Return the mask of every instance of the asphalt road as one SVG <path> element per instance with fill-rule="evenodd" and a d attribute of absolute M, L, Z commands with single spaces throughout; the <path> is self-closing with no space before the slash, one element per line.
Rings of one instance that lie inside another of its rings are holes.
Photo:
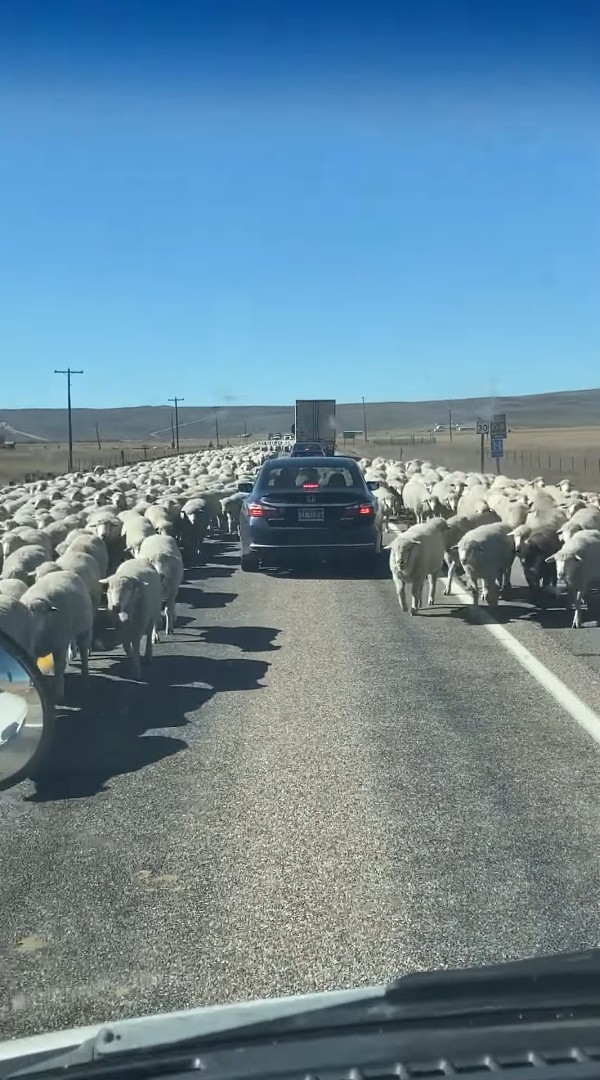
<path fill-rule="evenodd" d="M 213 543 L 206 566 L 183 589 L 176 638 L 159 646 L 145 685 L 131 682 L 117 654 L 95 657 L 87 690 L 75 670 L 66 683 L 73 707 L 63 713 L 54 754 L 44 776 L 0 796 L 0 1032 L 6 1037 L 154 1011 L 243 998 L 369 983 L 420 968 L 481 962 L 600 944 L 600 818 L 598 745 L 461 603 L 447 601 L 413 619 L 400 613 L 391 580 L 332 577 L 323 572 L 242 575 L 235 546 Z M 597 630 L 564 631 L 555 613 L 541 627 L 518 592 L 498 618 L 592 708 L 600 710 Z"/>

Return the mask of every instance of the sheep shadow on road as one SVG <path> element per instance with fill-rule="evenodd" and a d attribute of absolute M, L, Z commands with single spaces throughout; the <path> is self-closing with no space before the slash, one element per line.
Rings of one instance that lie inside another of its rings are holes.
<path fill-rule="evenodd" d="M 487 604 L 480 604 L 476 606 L 469 602 L 454 604 L 449 608 L 447 613 L 451 617 L 475 624 L 482 621 L 482 613 L 492 616 L 495 622 L 502 625 L 509 625 L 516 622 L 537 624 L 546 629 L 560 629 L 570 624 L 569 615 L 565 608 L 535 607 L 530 600 L 511 599 L 501 600 L 498 606 L 489 608 Z"/>
<path fill-rule="evenodd" d="M 107 781 L 113 776 L 137 771 L 185 749 L 188 745 L 183 739 L 164 734 L 143 738 L 149 727 L 184 727 L 188 722 L 185 714 L 198 707 L 206 697 L 205 691 L 177 688 L 160 725 L 156 720 L 156 696 L 145 683 L 121 680 L 104 674 L 90 675 L 87 684 L 79 675 L 69 674 L 66 680 L 68 707 L 57 710 L 56 726 L 51 749 L 33 778 L 36 789 L 28 801 L 41 802 L 88 797 L 106 789 Z"/>
<path fill-rule="evenodd" d="M 185 604 L 192 608 L 221 608 L 232 602 L 238 595 L 233 592 L 229 593 L 206 590 L 183 584 L 180 588 L 178 594 L 178 604 Z"/>
<path fill-rule="evenodd" d="M 55 734 L 50 751 L 34 777 L 35 790 L 26 801 L 47 802 L 90 797 L 107 789 L 107 782 L 114 776 L 135 772 L 188 748 L 188 742 L 169 733 L 169 729 L 189 727 L 192 716 L 217 693 L 259 689 L 270 665 L 264 661 L 245 659 L 218 660 L 195 655 L 164 654 L 155 656 L 141 683 L 118 677 L 116 671 L 126 672 L 126 663 L 118 659 L 108 671 L 91 675 L 86 683 L 79 674 L 69 674 L 66 681 L 68 708 L 58 709 Z"/>
<path fill-rule="evenodd" d="M 243 652 L 262 652 L 279 650 L 282 646 L 274 644 L 274 640 L 280 632 L 278 629 L 270 627 L 252 626 L 210 626 L 212 627 L 201 627 L 202 641 L 208 644 L 233 646 L 238 648 Z"/>
<path fill-rule="evenodd" d="M 260 573 L 264 574 L 269 577 L 293 579 L 334 580 L 380 580 L 390 578 L 389 561 L 383 554 L 374 565 L 363 564 L 359 561 L 320 560 L 316 558 L 312 558 L 292 563 L 261 567 Z"/>

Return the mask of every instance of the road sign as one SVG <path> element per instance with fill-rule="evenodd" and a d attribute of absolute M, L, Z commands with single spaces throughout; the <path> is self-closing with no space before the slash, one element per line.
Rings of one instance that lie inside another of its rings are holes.
<path fill-rule="evenodd" d="M 507 437 L 506 414 L 495 414 L 490 425 L 490 434 L 491 438 L 505 439 Z"/>
<path fill-rule="evenodd" d="M 490 441 L 491 449 L 491 458 L 500 458 L 504 456 L 503 438 L 491 437 Z"/>
<path fill-rule="evenodd" d="M 476 433 L 480 435 L 485 435 L 489 434 L 490 426 L 489 421 L 481 419 L 478 419 L 476 423 Z"/>

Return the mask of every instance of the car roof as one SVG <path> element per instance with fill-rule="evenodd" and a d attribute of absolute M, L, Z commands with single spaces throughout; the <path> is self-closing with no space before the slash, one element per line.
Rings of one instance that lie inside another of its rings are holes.
<path fill-rule="evenodd" d="M 352 458 L 332 455 L 324 456 L 299 455 L 296 459 L 287 454 L 281 457 L 264 463 L 263 467 L 278 467 L 283 463 L 292 461 L 301 463 L 302 467 L 306 466 L 321 467 L 337 467 L 342 468 L 351 465 L 357 466 L 356 460 Z"/>

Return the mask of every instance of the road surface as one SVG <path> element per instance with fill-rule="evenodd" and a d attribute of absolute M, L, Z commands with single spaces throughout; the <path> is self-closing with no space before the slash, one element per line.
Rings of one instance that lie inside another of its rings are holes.
<path fill-rule="evenodd" d="M 212 543 L 206 567 L 184 586 L 176 637 L 158 648 L 146 685 L 133 683 L 116 654 L 96 657 L 86 692 L 77 672 L 66 683 L 73 707 L 64 712 L 53 758 L 45 776 L 0 796 L 0 1029 L 5 1037 L 136 1014 L 250 997 L 365 984 L 415 969 L 482 962 L 599 944 L 600 844 L 599 745 L 460 601 L 447 601 L 415 618 L 400 615 L 391 579 L 366 580 L 328 576 L 326 572 L 241 574 L 235 545 Z M 518 597 L 498 615 L 515 640 L 556 673 L 590 708 L 600 713 L 599 630 L 556 630 L 556 615 L 539 627 Z"/>

